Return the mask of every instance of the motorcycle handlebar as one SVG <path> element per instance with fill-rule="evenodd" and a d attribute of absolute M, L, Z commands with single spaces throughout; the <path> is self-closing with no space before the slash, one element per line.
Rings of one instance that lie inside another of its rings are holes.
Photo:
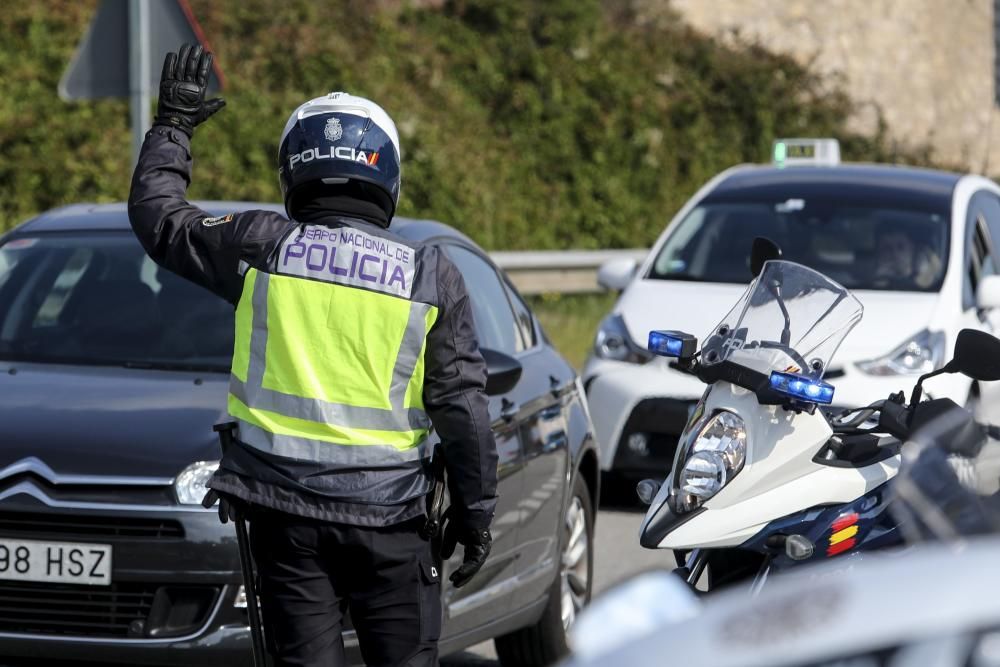
<path fill-rule="evenodd" d="M 908 407 L 897 403 L 886 402 L 880 415 L 879 427 L 900 440 L 918 439 L 927 438 L 949 453 L 965 457 L 976 457 L 987 436 L 994 437 L 1000 434 L 1000 428 L 982 424 L 976 421 L 971 413 L 949 398 L 938 398 Z"/>
<path fill-rule="evenodd" d="M 950 399 L 940 398 L 919 403 L 915 406 L 908 406 L 892 400 L 881 401 L 859 411 L 859 417 L 835 426 L 834 431 L 851 432 L 855 430 L 860 420 L 869 418 L 876 409 L 879 413 L 878 426 L 870 431 L 887 433 L 901 443 L 923 434 L 939 444 L 945 451 L 965 457 L 976 456 L 986 437 L 1000 439 L 1000 427 L 976 422 L 970 413 Z"/>
<path fill-rule="evenodd" d="M 886 401 L 882 406 L 879 417 L 879 429 L 887 433 L 900 440 L 904 440 L 908 438 L 910 433 L 909 420 L 910 422 L 910 410 L 904 405 L 890 401 Z"/>

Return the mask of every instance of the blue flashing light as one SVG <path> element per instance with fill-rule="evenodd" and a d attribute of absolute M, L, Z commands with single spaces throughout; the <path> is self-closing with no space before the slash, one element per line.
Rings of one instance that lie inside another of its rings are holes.
<path fill-rule="evenodd" d="M 656 330 L 649 333 L 647 349 L 655 355 L 678 358 L 682 360 L 689 359 L 696 355 L 698 343 L 697 338 L 684 332 L 671 330 Z"/>
<path fill-rule="evenodd" d="M 680 338 L 672 336 L 665 332 L 661 331 L 651 331 L 649 335 L 648 344 L 648 350 L 653 353 L 661 356 L 676 357 L 680 357 L 683 349 L 683 345 L 684 341 Z"/>
<path fill-rule="evenodd" d="M 827 383 L 791 373 L 772 371 L 769 378 L 770 387 L 775 391 L 805 402 L 820 404 L 831 404 L 834 394 L 834 387 Z"/>

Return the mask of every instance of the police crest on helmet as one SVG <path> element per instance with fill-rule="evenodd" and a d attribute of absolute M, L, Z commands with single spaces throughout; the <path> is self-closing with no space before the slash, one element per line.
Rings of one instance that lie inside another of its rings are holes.
<path fill-rule="evenodd" d="M 324 128 L 324 135 L 327 140 L 332 142 L 339 140 L 342 136 L 343 132 L 341 124 L 337 117 L 330 117 L 327 122 Z"/>

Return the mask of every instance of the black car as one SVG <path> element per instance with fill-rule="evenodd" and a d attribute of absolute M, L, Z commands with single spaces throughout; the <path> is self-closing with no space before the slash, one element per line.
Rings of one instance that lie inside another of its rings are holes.
<path fill-rule="evenodd" d="M 220 453 L 212 425 L 224 420 L 234 328 L 232 307 L 211 293 L 158 267 L 146 256 L 130 230 L 124 205 L 73 205 L 48 212 L 0 237 L 0 657 L 91 660 L 133 664 L 246 664 L 250 641 L 234 530 L 198 504 Z M 528 665 L 551 661 L 565 650 L 565 631 L 591 593 L 593 516 L 598 494 L 598 463 L 587 406 L 574 369 L 551 347 L 534 316 L 502 273 L 472 241 L 440 222 L 395 218 L 392 229 L 405 238 L 440 246 L 454 260 L 469 287 L 481 344 L 490 367 L 490 408 L 499 454 L 499 494 L 492 555 L 480 574 L 463 589 L 444 588 L 443 654 L 492 638 L 505 665 Z M 213 214 L 275 206 L 227 202 L 201 202 Z M 460 554 L 444 565 L 446 571 L 458 565 Z M 346 640 L 359 660 L 352 631 Z"/>

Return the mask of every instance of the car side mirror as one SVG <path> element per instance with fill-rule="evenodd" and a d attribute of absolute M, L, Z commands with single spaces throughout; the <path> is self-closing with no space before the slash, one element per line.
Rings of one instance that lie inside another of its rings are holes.
<path fill-rule="evenodd" d="M 756 237 L 752 243 L 750 259 L 750 267 L 753 279 L 759 276 L 763 268 L 765 262 L 778 259 L 782 256 L 780 248 L 776 243 L 764 237 Z"/>
<path fill-rule="evenodd" d="M 956 340 L 953 359 L 942 369 L 951 373 L 961 373 L 973 379 L 980 381 L 993 381 L 1000 380 L 1000 340 L 987 333 L 973 329 L 964 329 L 959 332 Z"/>
<path fill-rule="evenodd" d="M 982 310 L 988 310 L 1000 308 L 1000 275 L 991 275 L 982 278 L 978 286 L 976 295 L 977 307 Z"/>
<path fill-rule="evenodd" d="M 523 369 L 521 363 L 513 357 L 502 352 L 488 348 L 480 348 L 481 353 L 487 365 L 487 379 L 485 391 L 487 395 L 495 395 L 504 394 L 512 390 L 520 379 Z"/>
<path fill-rule="evenodd" d="M 635 259 L 627 258 L 610 259 L 603 263 L 598 270 L 597 281 L 600 286 L 608 290 L 621 291 L 627 286 L 635 274 L 638 264 Z"/>

